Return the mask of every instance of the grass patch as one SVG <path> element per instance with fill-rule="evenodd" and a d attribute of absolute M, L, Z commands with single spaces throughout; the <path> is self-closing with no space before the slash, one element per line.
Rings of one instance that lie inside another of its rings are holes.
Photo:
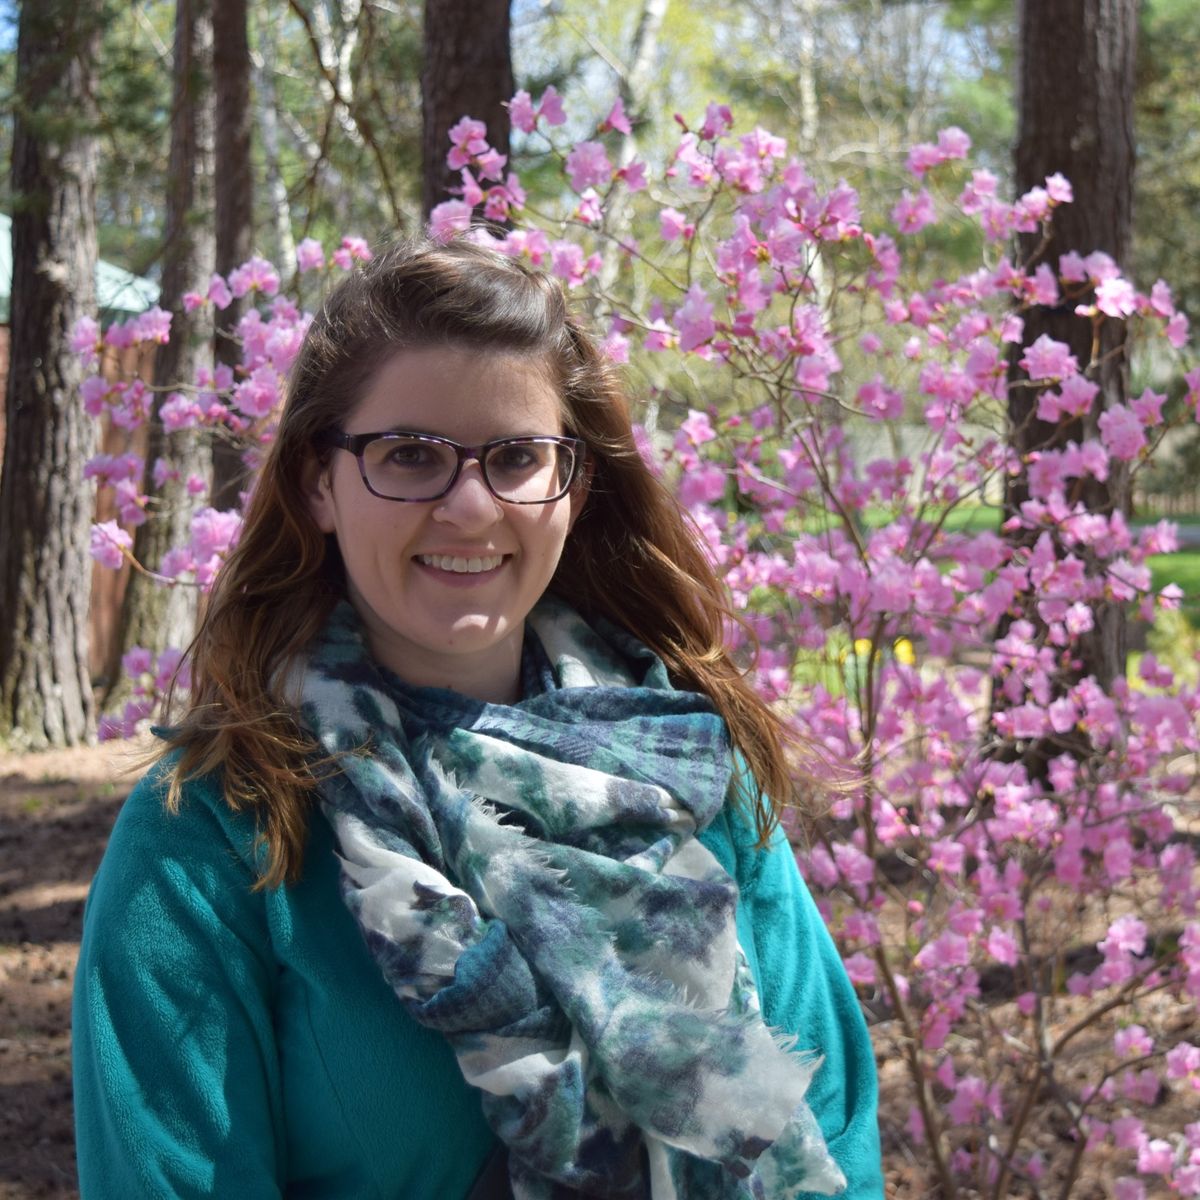
<path fill-rule="evenodd" d="M 1185 549 L 1170 554 L 1154 555 L 1146 559 L 1152 573 L 1152 584 L 1155 590 L 1159 590 L 1168 584 L 1175 583 L 1183 590 L 1184 596 L 1181 608 L 1194 628 L 1200 629 L 1200 549 Z"/>

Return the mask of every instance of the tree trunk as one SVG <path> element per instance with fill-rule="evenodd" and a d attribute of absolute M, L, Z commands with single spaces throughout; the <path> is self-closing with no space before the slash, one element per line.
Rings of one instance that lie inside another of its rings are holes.
<path fill-rule="evenodd" d="M 622 136 L 616 152 L 617 168 L 625 168 L 635 159 L 637 151 L 636 129 L 648 116 L 647 108 L 651 97 L 659 32 L 667 12 L 669 0 L 643 0 L 630 49 L 629 65 L 619 76 L 619 93 L 633 132 Z M 600 276 L 601 289 L 606 292 L 614 286 L 618 278 L 621 261 L 621 246 L 631 240 L 628 190 L 620 186 L 607 204 L 606 225 L 611 238 L 604 243 Z"/>
<path fill-rule="evenodd" d="M 1015 160 L 1017 193 L 1043 184 L 1046 176 L 1059 170 L 1073 183 L 1075 201 L 1055 211 L 1052 240 L 1042 255 L 1054 268 L 1065 252 L 1105 251 L 1124 269 L 1130 262 L 1134 160 L 1133 109 L 1137 0 L 1025 0 L 1021 3 L 1018 79 L 1019 124 Z M 1126 400 L 1128 372 L 1123 323 L 1105 320 L 1092 376 L 1102 389 L 1089 418 L 1062 429 L 1036 420 L 1036 391 L 1022 386 L 1010 387 L 1009 412 L 1015 448 L 1021 456 L 1095 434 L 1101 411 Z M 1118 604 L 1098 603 L 1095 628 L 1082 646 L 1082 674 L 1093 674 L 1106 687 L 1125 673 L 1126 643 L 1124 615 Z M 1055 309 L 1035 308 L 1026 315 L 1024 343 L 1026 347 L 1043 334 L 1069 344 L 1083 370 L 1093 360 L 1092 327 L 1067 305 Z M 1083 501 L 1093 512 L 1129 511 L 1131 482 L 1125 464 L 1114 463 L 1107 483 L 1088 480 L 1071 499 Z M 1027 480 L 1020 475 L 1007 484 L 1004 515 L 1011 516 L 1028 496 Z M 1015 349 L 1010 362 L 1009 383 L 1019 385 L 1026 377 L 1016 364 L 1025 349 Z M 1037 248 L 1039 237 L 1027 234 L 1022 240 L 1023 256 L 1030 257 Z"/>
<path fill-rule="evenodd" d="M 509 118 L 504 103 L 512 97 L 514 87 L 510 48 L 509 0 L 426 0 L 424 15 L 424 61 L 421 79 L 423 131 L 422 146 L 422 209 L 426 217 L 435 205 L 446 199 L 450 188 L 461 186 L 461 175 L 447 167 L 446 158 L 451 146 L 448 133 L 463 115 L 486 122 L 489 144 L 505 156 L 509 151 Z"/>
<path fill-rule="evenodd" d="M 213 0 L 213 85 L 215 116 L 214 194 L 215 198 L 215 267 L 223 277 L 252 256 L 253 190 L 251 160 L 250 54 L 249 50 L 247 0 Z M 236 507 L 246 474 L 239 447 L 231 441 L 222 439 L 214 443 L 212 505 L 220 510 Z M 241 358 L 236 338 L 237 325 L 246 308 L 244 298 L 237 298 L 216 317 L 215 361 L 235 369 Z"/>
<path fill-rule="evenodd" d="M 101 23 L 97 0 L 41 0 L 20 6 L 12 154 L 13 215 L 10 361 L 6 395 L 6 434 L 0 498 L 0 739 L 31 749 L 78 744 L 94 736 L 94 706 L 88 670 L 88 611 L 92 566 L 88 552 L 93 495 L 81 472 L 95 448 L 96 422 L 84 413 L 77 394 L 84 372 L 68 341 L 77 319 L 95 313 L 96 61 Z"/>
<path fill-rule="evenodd" d="M 213 122 L 211 83 L 212 55 L 212 0 L 177 0 L 174 51 L 172 112 L 161 306 L 173 313 L 171 341 L 158 347 L 153 371 L 159 388 L 192 384 L 198 368 L 211 365 L 211 323 L 202 308 L 186 314 L 181 298 L 188 291 L 205 292 L 214 266 L 211 201 Z M 188 541 L 193 503 L 184 487 L 190 475 L 208 479 L 212 455 L 194 430 L 165 434 L 158 411 L 168 392 L 157 394 L 149 431 L 144 490 L 155 498 L 155 515 L 137 529 L 133 552 L 138 561 L 150 569 L 157 567 L 168 548 Z M 196 590 L 187 586 L 161 587 L 137 572 L 131 578 L 124 605 L 121 644 L 126 650 L 135 644 L 156 650 L 169 646 L 186 646 L 193 636 L 197 604 Z M 155 461 L 161 457 L 169 462 L 180 478 L 155 489 L 152 474 Z"/>
<path fill-rule="evenodd" d="M 255 96 L 264 160 L 264 175 L 271 217 L 270 224 L 274 237 L 274 260 L 285 279 L 296 270 L 296 250 L 292 232 L 290 207 L 280 165 L 278 109 L 274 84 L 274 65 L 278 56 L 278 28 L 283 9 L 274 6 L 260 15 L 257 27 L 261 53 L 253 58 L 255 73 Z"/>

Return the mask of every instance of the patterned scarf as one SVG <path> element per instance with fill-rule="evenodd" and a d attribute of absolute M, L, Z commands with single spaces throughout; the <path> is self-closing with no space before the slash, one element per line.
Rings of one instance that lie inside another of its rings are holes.
<path fill-rule="evenodd" d="M 312 650 L 300 683 L 302 719 L 343 768 L 321 782 L 321 799 L 339 840 L 344 897 L 388 983 L 416 1020 L 448 1038 L 467 1082 L 481 1092 L 485 1116 L 509 1150 L 509 1169 L 516 1200 L 552 1200 L 579 1195 L 641 1200 L 783 1200 L 803 1190 L 832 1194 L 845 1186 L 803 1095 L 820 1060 L 767 1029 L 735 927 L 736 884 L 695 836 L 720 811 L 729 790 L 734 764 L 725 726 L 706 697 L 673 689 L 660 660 L 616 627 L 592 628 L 562 603 L 546 597 L 531 614 L 523 664 L 524 699 L 512 706 L 483 703 L 443 689 L 409 687 L 372 661 L 351 606 L 339 605 Z"/>

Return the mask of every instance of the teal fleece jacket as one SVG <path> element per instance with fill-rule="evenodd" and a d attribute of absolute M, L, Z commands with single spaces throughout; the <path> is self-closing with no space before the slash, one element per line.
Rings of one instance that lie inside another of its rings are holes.
<path fill-rule="evenodd" d="M 159 765 L 136 787 L 120 813 L 88 900 L 74 999 L 74 1079 L 78 1165 L 83 1200 L 194 1197 L 258 1200 L 280 1196 L 329 1200 L 452 1200 L 466 1195 L 495 1142 L 445 1040 L 413 1021 L 388 989 L 339 895 L 332 831 L 320 814 L 312 818 L 303 879 L 295 885 L 256 892 L 253 820 L 229 810 L 213 778 L 188 783 L 178 815 L 164 810 L 166 767 Z M 701 839 L 741 885 L 738 932 L 758 981 L 765 1018 L 825 1055 L 808 1095 L 836 1160 L 849 1178 L 849 1200 L 882 1198 L 874 1057 L 863 1017 L 837 954 L 782 836 L 761 852 L 746 821 L 729 806 Z"/>

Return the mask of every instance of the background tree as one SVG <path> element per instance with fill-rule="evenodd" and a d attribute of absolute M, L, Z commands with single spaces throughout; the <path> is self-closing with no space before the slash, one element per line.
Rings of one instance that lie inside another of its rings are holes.
<path fill-rule="evenodd" d="M 42 0 L 22 5 L 18 38 L 12 157 L 13 249 L 10 358 L 5 407 L 6 431 L 0 500 L 0 737 L 34 748 L 82 743 L 94 734 L 94 707 L 88 669 L 88 611 L 91 577 L 88 543 L 93 499 L 82 478 L 83 465 L 94 449 L 95 422 L 82 411 L 77 394 L 83 369 L 69 342 L 76 319 L 94 312 L 96 140 L 96 56 L 103 13 L 99 0 Z"/>
<path fill-rule="evenodd" d="M 422 117 L 422 209 L 426 216 L 451 188 L 462 185 L 458 173 L 447 168 L 448 132 L 464 114 L 485 122 L 491 145 L 503 155 L 509 153 L 509 117 L 504 104 L 515 93 L 510 46 L 510 0 L 426 0 L 424 20 L 424 60 L 421 73 Z"/>
<path fill-rule="evenodd" d="M 211 327 L 203 310 L 188 314 L 182 301 L 186 292 L 206 292 L 214 266 L 212 203 L 213 115 L 212 70 L 213 33 L 211 0 L 177 0 L 174 46 L 170 157 L 166 197 L 166 222 L 160 306 L 172 314 L 172 338 L 155 353 L 154 378 L 160 389 L 193 379 L 206 357 L 211 363 Z M 136 560 L 154 570 L 167 550 L 185 538 L 190 519 L 188 478 L 209 480 L 212 456 L 193 430 L 167 435 L 159 413 L 170 392 L 156 391 L 150 426 L 143 491 L 154 499 L 153 517 L 137 528 L 133 547 Z M 186 586 L 163 590 L 136 572 L 131 578 L 124 602 L 121 643 L 123 649 L 136 645 L 157 650 L 190 642 L 196 614 L 196 594 Z M 154 470 L 160 459 L 169 464 L 174 477 L 156 482 Z"/>
<path fill-rule="evenodd" d="M 1134 163 L 1133 107 L 1138 0 L 1062 0 L 1054 5 L 1025 0 L 1019 5 L 1018 134 L 1015 157 L 1015 190 L 1019 195 L 1043 183 L 1053 172 L 1061 172 L 1073 185 L 1076 200 L 1055 213 L 1053 235 L 1044 242 L 1039 232 L 1020 237 L 1022 257 L 1055 265 L 1065 253 L 1103 251 L 1125 270 L 1131 263 Z M 1023 346 L 1014 349 L 1010 370 L 1009 408 L 1014 448 L 1025 462 L 1034 452 L 1094 435 L 1101 412 L 1125 401 L 1129 371 L 1123 322 L 1106 318 L 1095 335 L 1073 316 L 1074 301 L 1057 307 L 1037 306 L 1026 315 Z M 1086 420 L 1054 427 L 1036 418 L 1036 396 L 1017 363 L 1028 346 L 1044 335 L 1069 345 L 1081 369 L 1087 369 L 1102 391 Z M 1125 673 L 1126 625 L 1118 605 L 1098 603 L 1094 630 L 1085 642 L 1083 672 L 1094 674 L 1106 687 Z M 1075 498 L 1095 512 L 1130 511 L 1129 471 L 1118 463 L 1106 481 L 1088 480 Z M 1009 516 L 1030 496 L 1024 476 L 1016 476 L 1006 486 L 1005 511 Z"/>
<path fill-rule="evenodd" d="M 213 0 L 213 84 L 215 117 L 214 176 L 215 270 L 224 277 L 251 257 L 253 247 L 253 183 L 251 153 L 252 108 L 251 101 L 251 63 L 248 36 L 248 0 Z M 213 470 L 212 505 L 220 510 L 234 507 L 243 479 L 243 466 L 237 449 L 227 442 L 219 441 L 213 446 Z M 244 308 L 243 298 L 235 297 L 219 316 L 215 336 L 214 355 L 216 362 L 233 368 L 240 359 L 235 333 Z"/>

